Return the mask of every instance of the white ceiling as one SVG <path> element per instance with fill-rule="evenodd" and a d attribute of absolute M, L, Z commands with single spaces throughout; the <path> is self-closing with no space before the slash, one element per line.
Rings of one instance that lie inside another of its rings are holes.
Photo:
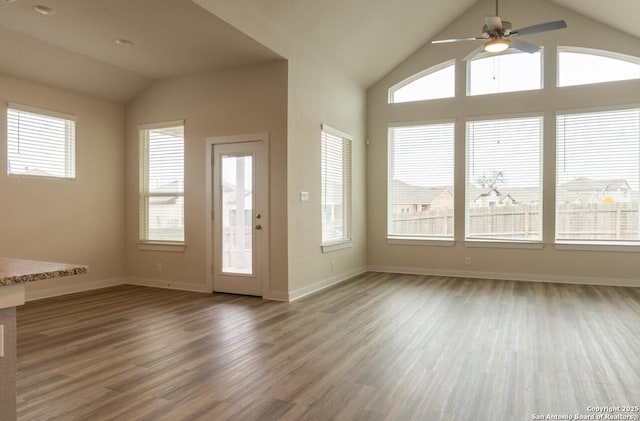
<path fill-rule="evenodd" d="M 0 51 L 0 72 L 69 89 L 77 80 L 87 82 L 73 90 L 113 101 L 126 103 L 153 80 L 279 59 L 279 56 L 189 0 L 16 0 L 10 3 L 0 0 L 0 32 L 3 36 L 0 42 L 5 48 Z M 32 7 L 38 3 L 55 9 L 52 15 L 44 16 L 35 12 Z M 119 46 L 114 41 L 122 38 L 134 41 L 134 46 Z"/>
<path fill-rule="evenodd" d="M 493 8 L 493 0 L 321 0 L 193 0 L 216 13 L 218 17 L 189 0 L 16 0 L 12 2 L 0 0 L 0 72 L 125 104 L 156 79 L 273 60 L 281 57 L 273 51 L 282 52 L 268 35 L 269 31 L 278 33 L 281 39 L 289 39 L 333 62 L 342 73 L 364 87 L 372 85 L 463 13 L 478 3 L 486 3 L 488 15 Z M 550 0 L 560 5 L 640 38 L 640 0 Z M 32 10 L 35 4 L 44 4 L 55 9 L 54 15 L 42 16 Z M 116 38 L 125 38 L 136 42 L 131 48 L 115 45 Z M 239 32 L 222 18 L 245 32 Z"/>

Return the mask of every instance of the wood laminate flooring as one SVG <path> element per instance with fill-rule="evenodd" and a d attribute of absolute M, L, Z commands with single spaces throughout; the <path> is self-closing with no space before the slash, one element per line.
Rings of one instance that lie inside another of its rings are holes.
<path fill-rule="evenodd" d="M 218 293 L 212 295 L 130 286 L 122 286 L 28 303 L 18 309 L 18 420 L 379 420 L 530 420 L 539 415 L 591 415 L 590 406 L 640 405 L 640 289 L 369 273 L 291 304 Z"/>

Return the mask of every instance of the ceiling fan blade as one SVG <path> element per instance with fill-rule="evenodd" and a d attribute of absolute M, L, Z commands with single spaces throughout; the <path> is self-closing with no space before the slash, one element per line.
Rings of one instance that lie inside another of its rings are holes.
<path fill-rule="evenodd" d="M 517 30 L 511 31 L 510 36 L 520 35 L 527 35 L 542 32 L 560 29 L 566 28 L 568 26 L 564 20 L 558 20 L 560 21 L 549 22 L 535 25 L 523 28 Z"/>
<path fill-rule="evenodd" d="M 497 16 L 485 16 L 485 23 L 489 32 L 499 31 L 503 31 L 502 30 L 503 27 L 501 18 Z"/>
<path fill-rule="evenodd" d="M 463 41 L 471 41 L 475 40 L 484 39 L 485 38 L 471 37 L 467 37 L 469 38 L 449 39 L 435 40 L 431 42 L 432 44 L 447 43 Z"/>
<path fill-rule="evenodd" d="M 529 53 L 533 53 L 537 52 L 542 49 L 539 46 L 519 40 L 515 39 L 514 39 L 510 41 L 511 47 L 521 51 Z"/>
<path fill-rule="evenodd" d="M 465 56 L 463 60 L 465 61 L 469 61 L 475 57 L 477 55 L 484 50 L 484 45 L 480 45 L 480 46 L 476 48 L 472 51 L 466 56 Z"/>

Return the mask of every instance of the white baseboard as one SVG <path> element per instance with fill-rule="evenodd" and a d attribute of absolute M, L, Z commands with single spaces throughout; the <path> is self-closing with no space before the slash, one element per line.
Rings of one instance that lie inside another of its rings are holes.
<path fill-rule="evenodd" d="M 109 287 L 126 284 L 126 280 L 121 278 L 113 278 L 109 279 L 88 282 L 84 282 L 76 284 L 52 287 L 53 288 L 34 289 L 34 284 L 25 283 L 25 301 L 30 301 L 60 296 L 70 294 L 94 290 Z"/>
<path fill-rule="evenodd" d="M 202 284 L 186 283 L 179 283 L 171 281 L 145 278 L 128 278 L 124 284 L 131 285 L 142 286 L 159 288 L 177 290 L 195 292 L 209 293 L 212 291 L 208 291 L 206 285 Z"/>
<path fill-rule="evenodd" d="M 363 273 L 367 272 L 367 268 L 359 268 L 351 271 L 340 274 L 305 287 L 290 291 L 288 295 L 288 301 L 293 301 L 314 293 L 329 287 L 345 281 Z"/>
<path fill-rule="evenodd" d="M 539 282 L 594 285 L 629 287 L 640 287 L 640 280 L 618 279 L 609 279 L 593 277 L 554 275 L 528 274 L 518 273 L 497 273 L 470 271 L 444 270 L 410 267 L 369 266 L 367 271 L 375 272 L 423 275 L 465 278 L 506 280 L 532 282 Z"/>

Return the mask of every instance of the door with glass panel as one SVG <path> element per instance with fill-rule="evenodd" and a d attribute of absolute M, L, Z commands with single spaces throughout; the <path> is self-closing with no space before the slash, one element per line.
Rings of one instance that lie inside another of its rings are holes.
<path fill-rule="evenodd" d="M 263 142 L 258 141 L 214 145 L 213 180 L 213 244 L 214 260 L 213 275 L 214 291 L 249 295 L 262 296 L 263 267 L 267 252 L 267 172 L 266 147 Z"/>

